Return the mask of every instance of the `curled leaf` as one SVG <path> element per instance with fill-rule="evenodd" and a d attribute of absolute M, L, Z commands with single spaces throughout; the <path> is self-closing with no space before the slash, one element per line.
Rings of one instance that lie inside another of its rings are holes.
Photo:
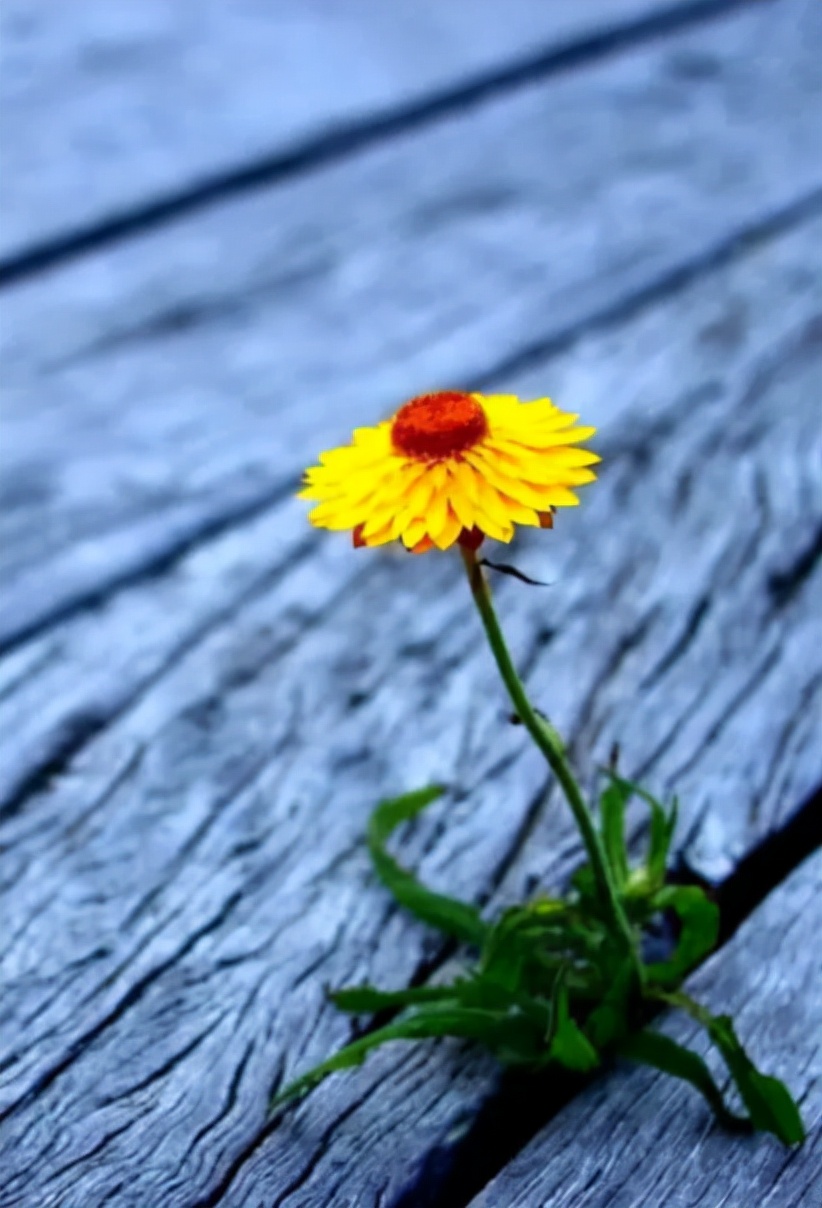
<path fill-rule="evenodd" d="M 806 1135 L 804 1125 L 798 1108 L 786 1085 L 777 1078 L 763 1074 L 755 1066 L 739 1041 L 729 1016 L 711 1016 L 707 1028 L 712 1040 L 720 1051 L 739 1091 L 755 1129 L 772 1133 L 786 1145 L 802 1144 Z"/>
<path fill-rule="evenodd" d="M 668 857 L 677 820 L 678 810 L 678 801 L 674 799 L 669 811 L 649 792 L 639 785 L 617 774 L 610 767 L 603 770 L 610 780 L 609 788 L 604 791 L 603 799 L 611 788 L 621 792 L 623 809 L 632 795 L 636 795 L 646 803 L 651 811 L 649 845 L 645 866 L 650 887 L 660 887 L 664 884 Z"/>
<path fill-rule="evenodd" d="M 707 897 L 704 891 L 696 886 L 667 886 L 654 896 L 653 903 L 656 910 L 673 910 L 681 922 L 681 931 L 675 951 L 667 961 L 654 963 L 647 966 L 648 979 L 663 985 L 676 985 L 715 947 L 719 932 L 720 917 L 717 905 Z"/>
<path fill-rule="evenodd" d="M 747 1131 L 751 1131 L 751 1120 L 736 1115 L 727 1108 L 721 1091 L 714 1080 L 705 1062 L 700 1056 L 663 1033 L 645 1030 L 625 1038 L 619 1046 L 619 1052 L 632 1060 L 688 1082 L 703 1095 L 716 1115 L 726 1126 Z"/>
<path fill-rule="evenodd" d="M 420 1006 L 417 1011 L 357 1039 L 288 1085 L 274 1096 L 269 1107 L 273 1113 L 287 1102 L 304 1096 L 333 1073 L 360 1065 L 371 1051 L 392 1041 L 412 1041 L 450 1036 L 482 1043 L 506 1064 L 536 1065 L 544 1058 L 539 1032 L 526 1016 L 455 1005 Z"/>
<path fill-rule="evenodd" d="M 629 877 L 629 867 L 625 833 L 625 816 L 626 804 L 632 793 L 631 786 L 614 775 L 600 797 L 600 825 L 605 853 L 618 890 L 623 889 Z"/>
<path fill-rule="evenodd" d="M 554 1030 L 550 1050 L 550 1057 L 566 1068 L 578 1072 L 589 1072 L 601 1062 L 597 1050 L 570 1014 L 567 988 L 560 982 L 556 999 L 556 1008 Z"/>
<path fill-rule="evenodd" d="M 442 795 L 444 789 L 438 785 L 382 802 L 375 810 L 369 822 L 367 841 L 373 863 L 380 878 L 399 903 L 420 920 L 461 941 L 480 947 L 485 937 L 487 929 L 476 907 L 428 889 L 409 871 L 397 862 L 387 849 L 386 844 L 394 830 L 403 822 L 413 818 Z"/>
<path fill-rule="evenodd" d="M 658 997 L 663 1001 L 681 1008 L 704 1027 L 713 1043 L 720 1052 L 750 1117 L 750 1122 L 755 1129 L 771 1133 L 786 1145 L 802 1144 L 806 1135 L 803 1121 L 797 1105 L 785 1084 L 778 1079 L 760 1072 L 747 1054 L 736 1033 L 731 1018 L 726 1015 L 716 1016 L 681 990 L 670 992 L 659 992 Z"/>

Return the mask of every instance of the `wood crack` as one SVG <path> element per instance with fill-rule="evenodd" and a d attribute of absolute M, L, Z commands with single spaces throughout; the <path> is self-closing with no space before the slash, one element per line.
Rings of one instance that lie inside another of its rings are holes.
<path fill-rule="evenodd" d="M 768 586 L 775 608 L 780 611 L 788 604 L 813 574 L 822 559 L 822 524 L 820 524 L 812 538 L 792 564 L 770 576 Z"/>
<path fill-rule="evenodd" d="M 260 489 L 243 490 L 237 498 L 216 507 L 209 504 L 199 509 L 185 509 L 181 517 L 167 516 L 156 533 L 152 528 L 132 542 L 128 530 L 116 534 L 117 552 L 103 573 L 69 575 L 67 583 L 52 596 L 41 596 L 38 603 L 33 603 L 30 585 L 24 580 L 7 593 L 7 616 L 0 626 L 0 655 L 4 655 L 30 639 L 88 609 L 102 605 L 117 591 L 144 583 L 172 570 L 177 562 L 196 547 L 250 521 L 281 504 L 298 490 L 299 478 L 296 474 Z M 70 561 L 77 556 L 71 549 L 67 556 Z"/>
<path fill-rule="evenodd" d="M 362 120 L 340 125 L 281 152 L 259 158 L 212 175 L 59 236 L 30 245 L 0 261 L 0 288 L 23 280 L 121 240 L 128 239 L 243 194 L 312 172 L 366 149 L 556 75 L 700 23 L 716 19 L 763 0 L 692 0 L 546 49 L 542 49 L 498 69 L 481 73 L 425 98 Z"/>
<path fill-rule="evenodd" d="M 79 713 L 68 716 L 48 740 L 48 748 L 39 761 L 30 768 L 25 778 L 12 785 L 0 802 L 0 819 L 8 821 L 21 811 L 29 798 L 46 789 L 70 764 L 91 740 L 137 704 L 160 680 L 166 676 L 189 654 L 218 630 L 234 619 L 256 599 L 262 595 L 283 571 L 283 563 L 267 570 L 225 608 L 220 610 L 193 631 L 171 651 L 160 667 L 105 713 Z M 294 570 L 316 550 L 317 541 L 310 535 L 288 556 L 288 569 Z M 309 633 L 323 620 L 338 598 L 334 596 L 316 615 L 304 618 L 301 628 L 303 634 Z M 271 656 L 276 657 L 281 651 L 276 649 Z"/>
<path fill-rule="evenodd" d="M 739 228 L 693 256 L 686 258 L 616 300 L 544 338 L 532 342 L 486 368 L 472 375 L 472 389 L 486 390 L 533 369 L 545 360 L 567 350 L 585 336 L 620 325 L 642 311 L 681 291 L 701 278 L 720 270 L 751 253 L 754 248 L 812 220 L 822 212 L 822 184 L 789 201 L 784 205 Z"/>
<path fill-rule="evenodd" d="M 473 1199 L 526 1145 L 592 1081 L 560 1071 L 551 1071 L 550 1076 L 528 1076 L 513 1072 L 504 1072 L 497 1092 L 489 1098 L 464 1139 L 455 1146 L 449 1171 L 435 1180 L 420 1180 L 406 1195 L 394 1201 L 393 1208 L 410 1208 L 418 1203 L 430 1208 L 467 1208 Z M 747 918 L 774 892 L 807 857 L 822 846 L 822 781 L 818 789 L 806 800 L 785 825 L 751 851 L 716 891 L 721 913 L 721 932 L 717 951 L 723 947 Z"/>
<path fill-rule="evenodd" d="M 165 1081 L 152 1084 L 150 1111 L 123 1143 L 112 1141 L 87 1170 L 71 1170 L 66 1197 L 185 1204 L 209 1195 L 236 1153 L 244 1154 L 223 1201 L 273 1202 L 311 1157 L 313 1167 L 291 1199 L 305 1203 L 317 1186 L 395 1204 L 428 1153 L 433 1163 L 416 1186 L 438 1195 L 451 1155 L 483 1160 L 495 1141 L 460 1140 L 493 1081 L 463 1050 L 451 1068 L 427 1050 L 415 1054 L 413 1079 L 387 1061 L 355 1118 L 350 1104 L 365 1084 L 337 1078 L 285 1131 L 258 1136 L 267 1084 L 284 1076 L 279 1054 L 294 1068 L 337 1044 L 344 1026 L 323 1006 L 316 968 L 338 985 L 347 973 L 388 985 L 437 977 L 444 953 L 429 957 L 416 925 L 386 911 L 387 896 L 369 878 L 360 839 L 370 801 L 424 777 L 477 782 L 470 810 L 456 809 L 441 837 L 434 817 L 420 821 L 409 843 L 413 863 L 434 832 L 428 861 L 449 890 L 478 900 L 489 884 L 518 894 L 536 868 L 540 885 L 562 884 L 580 856 L 563 818 L 537 804 L 543 770 L 504 725 L 491 666 L 456 616 L 444 561 L 424 560 L 408 581 L 389 555 L 368 563 L 374 578 L 363 589 L 362 564 L 329 544 L 222 633 L 216 615 L 258 572 L 259 547 L 278 535 L 279 515 L 179 570 L 171 585 L 151 583 L 98 616 L 81 618 L 60 640 L 65 676 L 35 681 L 18 714 L 37 737 L 40 701 L 52 696 L 66 712 L 137 687 L 140 707 L 91 743 L 86 755 L 6 829 L 9 882 L 24 868 L 10 903 L 11 932 L 32 921 L 10 958 L 10 1044 L 23 1056 L 12 1082 L 16 1094 L 63 1058 L 78 1033 L 87 1043 L 64 1080 L 28 1103 L 8 1131 L 7 1162 L 42 1192 L 56 1160 L 73 1154 L 41 1129 L 44 1116 L 78 1149 L 110 1128 L 111 1117 L 95 1115 L 98 1095 L 147 1076 L 142 1044 L 162 1042 L 158 1064 L 225 1008 L 228 1021 Z M 621 447 L 608 447 L 609 474 L 591 495 L 582 529 L 573 517 L 544 551 L 556 580 L 552 600 L 530 591 L 500 591 L 514 650 L 534 658 L 558 724 L 587 758 L 594 729 L 605 747 L 619 735 L 630 769 L 685 715 L 653 776 L 665 783 L 700 749 L 683 785 L 683 836 L 698 826 L 698 846 L 736 855 L 762 836 L 768 819 L 750 820 L 750 803 L 765 782 L 773 817 L 782 820 L 821 775 L 812 742 L 818 667 L 807 661 L 819 629 L 809 589 L 794 592 L 789 610 L 775 617 L 767 587 L 769 571 L 800 563 L 818 520 L 814 376 L 820 363 L 784 339 L 816 305 L 803 273 L 813 242 L 807 230 L 793 251 L 777 244 L 761 259 L 584 350 L 582 382 L 640 381 Z M 156 979 L 120 1025 L 89 1039 L 89 1029 L 151 966 Z M 713 364 L 702 331 L 736 306 L 748 331 Z M 347 1165 L 357 1133 L 392 1147 L 392 1170 Z M 243 903 L 191 956 L 191 930 L 240 891 Z M 725 914 L 746 910 L 776 870 L 771 862 L 739 883 Z M 275 746 L 283 752 L 274 770 L 240 800 L 233 791 Z M 810 807 L 782 853 L 784 865 L 817 839 Z M 207 618 L 211 641 L 192 638 L 187 659 L 169 676 L 163 662 Z M 500 1137 L 535 1090 L 522 1085 L 496 1117 Z M 158 636 L 120 660 L 119 641 L 152 624 Z M 681 654 L 650 694 L 640 688 L 675 643 Z M 602 675 L 617 649 L 656 608 L 660 618 Z M 580 696 L 598 678 L 603 700 L 577 725 Z M 125 959 L 157 922 L 166 929 L 121 976 Z M 348 1122 L 317 1155 L 315 1134 L 346 1111 Z M 299 637 L 336 593 L 334 623 Z M 135 934 L 121 933 L 118 922 L 149 901 Z M 229 1118 L 213 1115 L 233 1084 L 237 1098 Z M 257 1055 L 239 1083 L 236 1065 L 254 1042 Z M 697 606 L 715 577 L 719 593 L 702 616 Z M 191 1137 L 214 1117 L 206 1145 L 189 1148 Z M 164 624 L 168 608 L 184 611 L 186 626 Z M 792 748 L 782 767 L 773 748 L 781 736 Z M 531 842 L 512 854 L 508 845 L 532 826 Z M 551 642 L 547 658 L 537 657 L 541 628 Z"/>

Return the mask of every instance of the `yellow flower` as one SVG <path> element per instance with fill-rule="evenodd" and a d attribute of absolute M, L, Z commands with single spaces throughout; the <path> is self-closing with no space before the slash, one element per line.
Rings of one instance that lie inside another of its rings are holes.
<path fill-rule="evenodd" d="M 319 455 L 320 464 L 307 470 L 300 497 L 319 502 L 309 515 L 313 525 L 334 530 L 352 530 L 355 546 L 376 546 L 398 539 L 413 552 L 448 548 L 457 542 L 476 549 L 486 536 L 506 543 L 512 539 L 517 524 L 551 528 L 555 508 L 579 503 L 573 488 L 595 480 L 590 466 L 601 460 L 595 453 L 577 446 L 594 434 L 595 428 L 574 426 L 578 417 L 562 411 L 546 398 L 524 403 L 512 395 L 485 396 L 444 390 L 419 396 L 405 403 L 389 421 L 354 431 L 351 444 Z"/>

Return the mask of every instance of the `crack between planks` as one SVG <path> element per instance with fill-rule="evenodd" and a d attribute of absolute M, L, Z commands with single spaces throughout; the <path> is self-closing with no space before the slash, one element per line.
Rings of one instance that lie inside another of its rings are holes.
<path fill-rule="evenodd" d="M 566 351 L 582 338 L 592 333 L 607 330 L 629 320 L 645 308 L 674 295 L 700 278 L 726 267 L 771 240 L 786 234 L 822 214 L 822 183 L 799 196 L 741 226 L 703 250 L 673 265 L 616 300 L 544 338 L 537 340 L 506 357 L 473 378 L 471 389 L 484 390 L 505 378 L 531 370 L 546 359 Z"/>
<path fill-rule="evenodd" d="M 731 913 L 730 918 L 735 910 L 739 917 L 728 934 L 749 914 L 774 886 L 765 883 L 773 876 L 771 853 L 774 847 L 770 847 L 766 855 L 766 862 L 756 877 L 751 873 L 740 881 L 734 892 L 728 891 Z M 809 816 L 792 832 L 793 838 L 785 841 L 785 851 L 782 856 L 789 861 L 786 866 L 788 873 L 797 861 L 791 854 L 797 850 L 796 844 L 810 843 L 817 845 L 822 841 L 819 831 L 820 826 L 818 805 L 822 805 L 822 797 L 817 793 L 816 820 Z M 807 557 L 803 553 L 797 560 L 796 565 L 801 571 L 796 577 L 796 586 L 800 585 L 802 581 L 813 569 L 814 563 L 813 558 L 805 568 Z M 793 818 L 783 830 L 770 837 L 769 843 L 773 844 L 783 835 L 783 831 L 790 831 L 797 818 Z M 812 548 L 817 548 L 819 540 L 818 534 Z M 432 1202 L 440 1205 L 446 1202 L 440 1199 Z M 734 873 L 727 884 L 737 879 Z M 739 868 L 748 864 L 746 859 Z M 723 942 L 728 936 L 723 934 Z M 764 882 L 762 876 L 763 871 L 765 875 Z"/>
<path fill-rule="evenodd" d="M 278 564 L 253 582 L 242 594 L 210 617 L 181 642 L 147 680 L 141 682 L 130 696 L 106 714 L 86 710 L 77 712 L 64 719 L 58 732 L 51 740 L 48 751 L 6 794 L 0 802 L 0 821 L 6 822 L 21 813 L 30 798 L 46 788 L 69 767 L 71 763 L 93 739 L 108 728 L 144 697 L 149 690 L 204 640 L 264 592 L 273 577 L 283 572 L 283 564 Z M 317 534 L 311 534 L 289 555 L 288 567 L 292 568 L 309 557 L 317 545 Z M 164 553 L 162 564 L 153 563 L 143 568 L 127 585 L 148 581 L 172 566 Z M 63 620 L 96 604 L 97 599 L 88 604 L 79 599 L 58 619 Z M 339 597 L 337 592 L 332 599 L 304 629 L 304 633 L 316 627 Z M 250 517 L 244 516 L 226 521 L 217 534 L 208 534 L 205 539 L 223 534 L 227 528 L 241 525 Z M 280 502 L 281 487 L 275 499 L 261 508 L 266 510 Z M 188 540 L 179 557 L 189 552 L 194 542 Z M 5 652 L 0 639 L 0 657 Z M 346 582 L 341 590 L 347 591 L 350 585 Z"/>
<path fill-rule="evenodd" d="M 480 72 L 420 99 L 388 109 L 375 115 L 332 126 L 282 150 L 258 156 L 243 164 L 205 176 L 193 182 L 59 235 L 34 243 L 0 260 L 0 289 L 127 238 L 133 238 L 169 222 L 225 202 L 231 198 L 320 169 L 397 136 L 405 134 L 578 67 L 667 36 L 694 25 L 727 16 L 737 10 L 774 2 L 770 0 L 687 0 L 661 10 L 534 51 L 494 70 Z"/>
<path fill-rule="evenodd" d="M 156 542 L 156 547 L 147 551 L 138 549 L 134 555 L 113 563 L 100 578 L 68 589 L 36 610 L 20 607 L 0 629 L 0 657 L 12 652 L 31 639 L 89 609 L 100 606 L 121 590 L 153 579 L 173 569 L 180 560 L 197 547 L 255 519 L 285 502 L 299 488 L 299 474 L 287 478 L 218 509 L 208 510 L 182 523 L 171 522 L 171 531 Z"/>
<path fill-rule="evenodd" d="M 772 574 L 768 582 L 768 587 L 775 610 L 782 610 L 802 588 L 804 584 L 813 574 L 817 566 L 822 560 L 822 524 L 820 524 L 808 544 L 792 564 Z"/>
<path fill-rule="evenodd" d="M 442 1150 L 430 1156 L 415 1184 L 391 1202 L 391 1208 L 465 1208 L 504 1167 L 592 1081 L 564 1071 L 552 1071 L 546 1075 L 528 1076 L 518 1072 L 503 1072 L 496 1091 L 485 1101 L 467 1134 L 453 1147 L 448 1164 L 444 1163 Z M 822 846 L 822 780 L 819 785 L 782 827 L 763 838 L 739 863 L 731 874 L 714 890 L 722 919 L 717 951 L 727 943 L 739 927 L 804 860 Z"/>
<path fill-rule="evenodd" d="M 524 347 L 494 366 L 473 376 L 471 388 L 484 390 L 563 351 L 592 332 L 615 326 L 633 317 L 638 311 L 678 292 L 702 276 L 721 269 L 764 242 L 787 233 L 822 214 L 822 185 L 734 232 L 698 255 L 678 263 L 608 306 L 579 319 L 546 338 Z M 248 523 L 277 506 L 297 490 L 300 475 L 296 474 L 248 499 L 196 519 L 179 533 L 173 532 L 156 550 L 113 567 L 98 581 L 65 592 L 64 598 L 52 601 L 33 614 L 23 609 L 18 620 L 13 616 L 0 632 L 0 658 L 55 626 L 105 602 L 124 588 L 132 587 L 171 570 L 194 549 Z M 773 579 L 772 591 L 778 607 L 813 569 L 819 554 L 819 534 L 804 563 Z"/>
<path fill-rule="evenodd" d="M 484 1184 L 476 1181 L 478 1169 L 488 1180 L 587 1084 L 575 1077 L 553 1078 L 542 1087 L 520 1076 L 504 1075 L 501 1090 L 488 1098 L 465 1141 L 436 1156 L 436 1182 L 432 1182 L 432 1170 L 424 1165 L 420 1182 L 392 1202 L 395 1208 L 407 1208 L 424 1203 L 433 1208 L 452 1208 L 469 1200 Z M 746 856 L 717 891 L 723 922 L 720 943 L 725 943 L 748 916 L 781 881 L 785 879 L 804 857 L 822 844 L 822 786 L 781 828 L 770 835 Z M 424 984 L 451 954 L 443 949 L 415 970 L 414 984 Z M 255 1152 L 274 1128 L 267 1125 L 257 1134 L 239 1164 L 232 1163 L 231 1185 L 247 1159 Z M 522 1104 L 540 1103 L 538 1118 L 532 1115 L 530 1105 L 523 1113 Z M 197 1201 L 204 1206 L 220 1203 L 220 1196 Z M 470 1194 L 460 1200 L 467 1176 L 471 1181 Z M 496 1168 L 488 1169 L 489 1155 L 495 1155 Z M 153 970 L 144 981 L 153 981 L 159 970 Z M 85 1035 L 82 1048 L 97 1037 Z M 220 917 L 234 905 L 229 901 Z M 539 793 L 531 806 L 538 808 Z M 206 925 L 209 931 L 220 919 Z M 507 1148 L 500 1158 L 500 1145 Z M 202 938 L 203 930 L 191 942 Z M 531 823 L 530 810 L 526 830 Z"/>
<path fill-rule="evenodd" d="M 464 1208 L 515 1157 L 518 1152 L 589 1084 L 591 1080 L 562 1070 L 535 1076 L 510 1071 L 502 1074 L 496 1090 L 485 1100 L 469 1130 L 449 1150 L 439 1147 L 426 1156 L 416 1181 L 385 1204 L 391 1208 Z M 714 891 L 722 919 L 718 948 L 722 947 L 757 907 L 808 856 L 822 845 L 822 783 L 783 826 L 760 841 Z M 234 1159 L 220 1183 L 198 1200 L 194 1208 L 214 1208 L 223 1203 L 247 1164 L 278 1127 L 279 1118 L 268 1120 Z M 313 1159 L 278 1200 L 279 1204 L 308 1180 L 323 1155 L 325 1143 L 339 1126 L 370 1097 L 373 1087 L 357 1098 L 328 1129 Z M 411 984 L 422 985 L 453 956 L 456 946 L 450 942 L 416 968 Z M 526 832 L 544 800 L 544 790 L 534 798 L 523 825 Z M 383 1012 L 357 1034 L 365 1034 L 388 1021 L 395 1012 Z M 676 879 L 688 881 L 687 871 Z"/>
<path fill-rule="evenodd" d="M 222 626 L 234 618 L 269 589 L 272 581 L 283 573 L 283 563 L 267 570 L 238 597 L 209 617 L 178 644 L 164 661 L 125 698 L 106 712 L 79 711 L 66 717 L 52 740 L 48 751 L 0 801 L 0 821 L 6 822 L 20 813 L 30 797 L 45 789 L 68 768 L 71 763 L 92 740 L 138 704 L 157 683 L 166 676 L 192 651 Z M 288 565 L 291 569 L 306 560 L 316 547 L 316 539 L 308 537 L 289 554 Z M 327 605 L 313 618 L 305 622 L 302 633 L 311 632 L 327 613 Z"/>

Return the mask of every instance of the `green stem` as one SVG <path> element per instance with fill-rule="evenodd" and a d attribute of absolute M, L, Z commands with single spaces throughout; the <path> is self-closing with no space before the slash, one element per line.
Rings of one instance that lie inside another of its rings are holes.
<path fill-rule="evenodd" d="M 563 791 L 573 814 L 585 845 L 603 908 L 608 914 L 616 935 L 622 940 L 633 961 L 639 982 L 643 980 L 633 931 L 623 908 L 607 863 L 601 839 L 566 757 L 561 739 L 549 721 L 538 714 L 531 704 L 511 658 L 494 609 L 490 588 L 474 551 L 461 548 L 473 598 L 481 618 L 493 655 L 518 717 L 549 764 Z"/>

